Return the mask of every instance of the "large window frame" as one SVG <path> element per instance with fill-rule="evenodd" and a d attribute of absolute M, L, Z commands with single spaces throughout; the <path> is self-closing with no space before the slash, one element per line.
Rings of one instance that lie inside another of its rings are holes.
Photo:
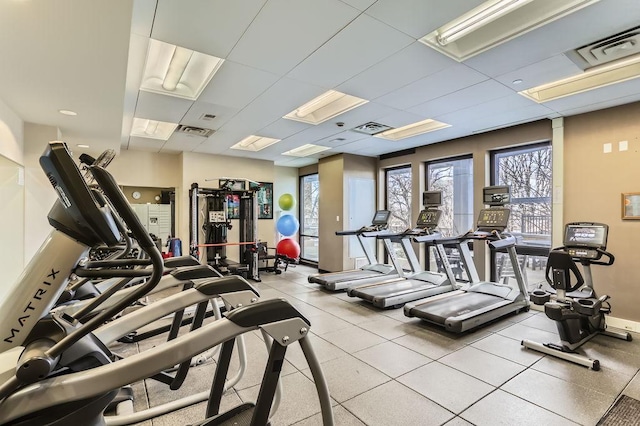
<path fill-rule="evenodd" d="M 456 227 L 455 222 L 456 209 L 454 204 L 451 208 L 450 212 L 453 216 L 450 229 L 442 226 L 438 226 L 445 236 L 449 236 L 454 237 L 472 229 L 475 223 L 474 208 L 474 188 L 473 183 L 474 167 L 472 154 L 444 158 L 425 162 L 425 175 L 424 177 L 426 190 L 436 190 L 430 180 L 430 166 L 444 165 L 460 161 L 470 161 L 469 168 L 470 181 L 467 188 L 469 200 L 467 212 L 462 214 L 468 216 L 467 224 Z M 445 247 L 449 261 L 452 266 L 458 281 L 469 281 L 460 262 L 460 258 L 455 247 Z M 425 250 L 425 263 L 430 270 L 439 270 L 442 266 L 437 264 L 436 256 L 432 253 L 433 247 L 429 250 Z M 441 218 L 441 224 L 447 212 L 447 205 L 439 208 L 443 211 L 443 218 Z M 443 204 L 446 203 L 446 194 L 443 195 Z M 454 202 L 456 195 L 450 194 L 453 198 L 452 203 Z M 469 244 L 470 250 L 473 250 L 473 244 Z M 455 180 L 455 174 L 450 177 Z M 453 190 L 455 190 L 455 183 Z"/>
<path fill-rule="evenodd" d="M 299 212 L 300 222 L 299 241 L 301 249 L 300 260 L 306 263 L 317 264 L 319 260 L 318 252 L 319 244 L 319 205 L 320 201 L 319 192 L 319 173 L 313 173 L 305 175 L 299 177 Z M 311 217 L 307 217 L 305 212 L 307 199 L 305 192 L 305 180 L 315 176 L 317 184 L 317 193 L 314 198 L 311 194 L 312 202 L 316 203 L 315 208 L 311 208 L 316 214 Z M 309 247 L 307 247 L 307 243 L 313 243 L 316 253 L 315 257 L 308 257 L 309 253 L 314 251 Z M 315 233 L 312 232 L 315 227 Z"/>
<path fill-rule="evenodd" d="M 401 232 L 408 228 L 412 228 L 412 217 L 413 176 L 413 172 L 411 164 L 406 164 L 400 166 L 392 167 L 384 169 L 384 190 L 385 188 L 384 208 L 392 212 L 389 222 L 389 229 L 393 232 Z M 407 196 L 404 201 L 406 202 L 406 218 L 400 218 L 394 215 L 390 202 L 389 179 L 389 175 L 399 171 L 408 171 L 409 175 L 409 187 L 405 192 Z M 400 263 L 405 269 L 409 269 L 409 264 L 399 243 L 391 243 L 394 249 Z M 389 262 L 388 252 L 384 251 L 385 264 Z M 400 223 L 394 225 L 394 219 Z"/>
<path fill-rule="evenodd" d="M 545 167 L 548 176 L 537 176 L 543 182 L 542 187 L 546 186 L 546 195 L 538 194 L 534 196 L 524 196 L 512 188 L 511 201 L 512 214 L 511 215 L 509 231 L 521 237 L 517 247 L 519 257 L 522 261 L 523 271 L 526 277 L 529 268 L 539 276 L 539 271 L 543 271 L 551 245 L 552 219 L 552 169 L 552 145 L 550 141 L 544 141 L 535 143 L 491 151 L 490 156 L 490 181 L 492 185 L 507 184 L 511 183 L 501 181 L 499 162 L 500 158 L 533 152 L 541 152 L 541 156 L 537 160 L 539 164 L 535 165 L 539 170 L 541 165 Z M 501 271 L 500 265 L 497 259 L 498 253 L 493 252 L 490 258 L 491 262 L 491 281 L 507 281 Z M 532 289 L 542 286 L 544 279 L 536 276 L 526 278 L 528 289 Z M 540 210 L 543 214 L 524 214 L 524 209 L 517 211 L 514 205 L 523 206 L 531 206 L 530 210 L 534 212 Z M 512 175 L 522 175 L 518 170 L 513 170 Z M 530 169 L 524 171 L 533 173 Z M 544 153 L 544 149 L 549 151 Z"/>

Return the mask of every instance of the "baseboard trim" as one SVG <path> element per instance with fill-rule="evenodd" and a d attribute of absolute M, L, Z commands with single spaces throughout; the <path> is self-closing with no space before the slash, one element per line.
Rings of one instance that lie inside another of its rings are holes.
<path fill-rule="evenodd" d="M 633 321 L 614 317 L 608 316 L 606 320 L 607 325 L 613 328 L 617 328 L 623 330 L 635 332 L 640 332 L 640 322 Z"/>

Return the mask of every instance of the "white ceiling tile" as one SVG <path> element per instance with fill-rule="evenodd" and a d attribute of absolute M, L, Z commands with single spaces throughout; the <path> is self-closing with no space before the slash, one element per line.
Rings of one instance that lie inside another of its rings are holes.
<path fill-rule="evenodd" d="M 418 39 L 433 31 L 439 27 L 479 5 L 486 0 L 447 0 L 445 5 L 442 0 L 379 0 L 365 12 L 385 23 Z"/>
<path fill-rule="evenodd" d="M 640 3 L 636 0 L 603 0 L 521 36 L 469 59 L 465 63 L 473 68 L 490 76 L 497 76 L 552 57 L 567 51 L 578 48 L 637 26 L 640 21 Z"/>
<path fill-rule="evenodd" d="M 157 4 L 157 0 L 138 0 L 133 2 L 133 6 L 131 26 L 131 33 L 137 35 L 145 37 L 150 37 L 154 19 Z"/>
<path fill-rule="evenodd" d="M 552 111 L 541 105 L 535 104 L 522 108 L 514 109 L 499 115 L 486 116 L 482 118 L 470 119 L 464 124 L 477 133 L 529 122 L 544 118 L 548 118 Z"/>
<path fill-rule="evenodd" d="M 338 130 L 341 130 L 337 127 L 336 123 L 340 122 L 344 123 L 344 128 L 349 129 L 366 123 L 370 121 L 376 121 L 382 117 L 390 115 L 396 112 L 398 110 L 376 102 L 368 102 L 368 103 L 349 111 L 334 118 L 328 122 L 321 124 L 322 125 L 332 126 Z"/>
<path fill-rule="evenodd" d="M 213 103 L 239 109 L 243 108 L 277 81 L 279 77 L 274 74 L 227 60 L 222 65 L 220 69 L 214 76 L 197 100 L 201 101 Z"/>
<path fill-rule="evenodd" d="M 365 10 L 378 0 L 340 0 L 344 3 L 356 8 L 361 11 Z"/>
<path fill-rule="evenodd" d="M 478 118 L 490 117 L 494 117 L 509 113 L 510 111 L 538 104 L 520 95 L 514 94 L 453 112 L 435 117 L 438 120 L 450 124 L 455 127 L 465 127 L 471 121 L 477 121 Z"/>
<path fill-rule="evenodd" d="M 289 73 L 288 76 L 327 88 L 332 88 L 414 42 L 415 40 L 375 19 L 362 14 Z"/>
<path fill-rule="evenodd" d="M 640 93 L 635 94 L 623 97 L 595 103 L 580 107 L 576 108 L 568 109 L 560 111 L 561 116 L 570 116 L 594 111 L 635 102 L 640 101 Z"/>
<path fill-rule="evenodd" d="M 226 58 L 247 28 L 263 6 L 267 0 L 245 0 L 239 1 L 213 0 L 191 0 L 187 2 L 168 0 L 158 0 L 152 34 L 152 38 L 156 39 L 222 58 Z"/>
<path fill-rule="evenodd" d="M 167 141 L 162 147 L 161 152 L 173 152 L 192 151 L 196 148 L 203 142 L 207 139 L 203 137 L 178 133 L 174 133 Z"/>
<path fill-rule="evenodd" d="M 326 42 L 357 16 L 359 11 L 338 0 L 327 0 L 312 2 L 307 1 L 269 0 L 262 9 L 229 55 L 229 59 L 234 61 L 282 75 L 289 71 Z"/>
<path fill-rule="evenodd" d="M 284 139 L 309 128 L 311 125 L 309 124 L 282 118 L 260 129 L 258 132 L 260 136 L 265 136 L 280 139 Z"/>
<path fill-rule="evenodd" d="M 374 99 L 413 82 L 419 79 L 454 65 L 455 61 L 419 42 L 416 42 L 369 68 L 338 86 L 337 90 L 366 99 Z"/>
<path fill-rule="evenodd" d="M 212 103 L 197 101 L 195 101 L 180 123 L 185 125 L 194 126 L 212 129 L 218 129 L 240 111 L 234 108 L 230 108 Z M 211 120 L 206 120 L 202 119 L 204 114 L 211 114 L 215 115 L 215 118 Z"/>
<path fill-rule="evenodd" d="M 145 138 L 135 137 L 130 137 L 128 147 L 129 150 L 138 150 L 152 152 L 159 152 L 162 148 L 166 141 Z"/>
<path fill-rule="evenodd" d="M 517 91 L 525 90 L 539 85 L 581 73 L 582 71 L 574 62 L 567 58 L 563 53 L 516 70 L 500 75 L 494 79 Z M 514 86 L 513 81 L 519 79 L 523 82 Z"/>
<path fill-rule="evenodd" d="M 486 76 L 462 64 L 457 64 L 401 88 L 391 93 L 376 99 L 377 102 L 402 110 L 406 109 L 425 102 L 468 87 L 488 79 Z"/>
<path fill-rule="evenodd" d="M 180 98 L 142 91 L 139 91 L 138 100 L 135 112 L 135 117 L 175 123 L 179 123 L 185 115 L 193 103 L 193 101 Z"/>
<path fill-rule="evenodd" d="M 545 106 L 555 111 L 562 111 L 585 107 L 594 104 L 624 97 L 640 92 L 640 78 L 596 89 L 544 103 Z"/>
<path fill-rule="evenodd" d="M 502 84 L 493 80 L 487 80 L 477 84 L 418 105 L 409 109 L 408 111 L 426 118 L 434 117 L 483 103 L 495 99 L 515 94 L 514 91 L 506 87 Z"/>
<path fill-rule="evenodd" d="M 288 113 L 324 92 L 324 89 L 291 79 L 287 78 L 282 78 L 252 102 L 232 119 L 227 125 L 231 125 L 236 128 L 241 127 L 246 128 L 249 134 L 266 126 L 281 118 Z"/>
<path fill-rule="evenodd" d="M 397 111 L 395 112 L 380 118 L 378 121 L 382 124 L 384 124 L 395 128 L 400 127 L 420 121 L 425 119 L 425 117 L 405 111 Z"/>
<path fill-rule="evenodd" d="M 297 158 L 291 159 L 291 157 L 285 156 L 279 156 L 276 160 L 274 164 L 277 166 L 288 167 L 295 167 L 297 168 L 306 166 L 317 163 L 319 160 L 312 158 Z"/>

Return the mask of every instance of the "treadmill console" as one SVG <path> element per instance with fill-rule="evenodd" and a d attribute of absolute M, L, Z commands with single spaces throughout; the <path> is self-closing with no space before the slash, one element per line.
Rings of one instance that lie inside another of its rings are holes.
<path fill-rule="evenodd" d="M 510 215 L 510 209 L 506 208 L 494 207 L 492 208 L 484 209 L 480 212 L 477 223 L 477 227 L 479 231 L 488 230 L 495 230 L 502 231 L 507 228 Z"/>
<path fill-rule="evenodd" d="M 565 225 L 564 245 L 571 257 L 587 259 L 598 259 L 602 254 L 596 249 L 606 250 L 608 233 L 608 225 L 600 223 L 569 223 Z"/>
<path fill-rule="evenodd" d="M 377 210 L 372 220 L 372 226 L 375 227 L 387 227 L 391 212 L 388 210 Z"/>
<path fill-rule="evenodd" d="M 500 185 L 502 186 L 491 186 L 483 188 L 483 204 L 491 206 L 502 206 L 510 202 L 510 186 Z"/>
<path fill-rule="evenodd" d="M 442 205 L 442 191 L 424 191 L 423 194 L 423 203 L 422 203 L 425 208 L 432 207 L 437 207 Z"/>
<path fill-rule="evenodd" d="M 437 227 L 440 218 L 442 213 L 440 210 L 432 209 L 425 209 L 419 213 L 416 225 L 417 228 L 425 229 L 429 229 Z"/>

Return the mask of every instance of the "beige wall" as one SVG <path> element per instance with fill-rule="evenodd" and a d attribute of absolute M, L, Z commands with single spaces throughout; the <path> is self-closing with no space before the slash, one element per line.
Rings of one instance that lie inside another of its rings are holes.
<path fill-rule="evenodd" d="M 319 223 L 318 227 L 319 243 L 318 254 L 319 260 L 318 269 L 328 271 L 342 271 L 345 255 L 346 239 L 335 235 L 336 231 L 343 230 L 343 207 L 344 193 L 343 180 L 344 160 L 343 155 L 335 155 L 330 157 L 322 158 L 318 162 L 319 185 Z M 337 216 L 339 220 L 335 221 Z"/>
<path fill-rule="evenodd" d="M 320 159 L 317 170 L 319 177 L 320 196 L 319 211 L 319 261 L 318 268 L 327 271 L 337 271 L 354 268 L 354 260 L 349 255 L 349 239 L 341 236 L 336 236 L 334 232 L 344 230 L 348 227 L 350 214 L 349 199 L 349 179 L 372 179 L 375 188 L 376 168 L 376 159 L 368 157 L 346 154 L 340 154 Z M 314 172 L 313 168 L 301 169 L 301 174 L 308 174 Z M 370 200 L 362 200 L 363 205 L 372 201 Z M 372 203 L 371 208 L 375 207 Z"/>
<path fill-rule="evenodd" d="M 425 183 L 424 163 L 430 161 L 465 155 L 473 154 L 473 164 L 474 194 L 482 194 L 482 188 L 490 183 L 489 152 L 493 150 L 550 140 L 552 136 L 551 122 L 547 120 L 539 121 L 494 131 L 417 148 L 414 154 L 387 159 L 379 161 L 379 181 L 384 183 L 384 169 L 401 165 L 411 165 L 413 184 L 412 213 L 412 222 L 417 217 L 422 203 L 421 196 Z M 474 247 L 474 258 L 480 277 L 488 276 L 488 250 L 483 243 L 476 243 Z M 480 196 L 476 195 L 474 199 L 474 217 L 484 207 Z M 384 185 L 379 185 L 378 194 L 378 208 L 384 208 Z M 420 259 L 424 259 L 423 252 L 424 248 L 420 246 Z"/>
<path fill-rule="evenodd" d="M 609 267 L 593 267 L 594 284 L 597 294 L 610 294 L 614 317 L 640 322 L 640 294 L 638 287 L 640 256 L 640 221 L 621 220 L 621 193 L 640 191 L 640 103 L 627 105 L 586 114 L 565 118 L 564 147 L 564 221 L 591 221 L 607 223 L 610 229 L 607 249 L 615 255 L 615 264 Z M 620 141 L 628 141 L 629 150 L 622 152 L 617 148 Z M 605 154 L 602 146 L 606 143 L 612 143 L 612 153 Z"/>

